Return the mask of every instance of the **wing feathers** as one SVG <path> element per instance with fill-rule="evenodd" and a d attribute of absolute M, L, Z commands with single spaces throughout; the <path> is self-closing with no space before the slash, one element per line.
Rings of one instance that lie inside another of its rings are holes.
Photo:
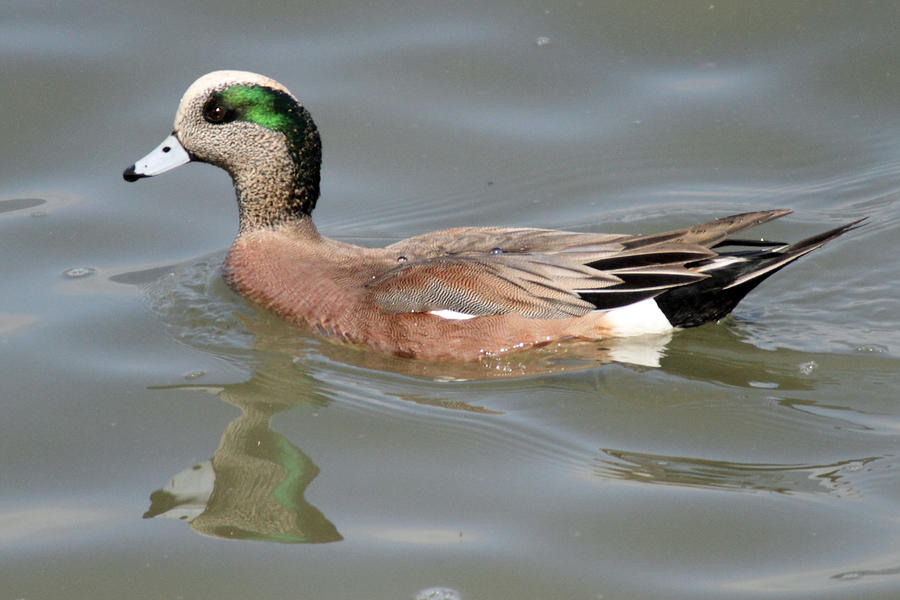
<path fill-rule="evenodd" d="M 365 285 L 372 300 L 387 312 L 445 312 L 476 316 L 517 313 L 527 318 L 557 318 L 581 316 L 593 310 L 606 310 L 666 294 L 669 299 L 689 294 L 690 286 L 672 296 L 666 292 L 711 279 L 699 287 L 720 289 L 740 286 L 751 279 L 763 277 L 858 225 L 859 221 L 812 237 L 790 246 L 774 241 L 731 239 L 729 235 L 790 213 L 783 209 L 739 214 L 674 231 L 642 236 L 567 232 L 539 229 L 459 228 L 411 238 L 384 248 L 387 256 L 394 256 L 391 268 Z M 397 267 L 394 260 L 401 255 L 406 260 Z M 731 251 L 716 251 L 725 247 L 738 248 Z"/>

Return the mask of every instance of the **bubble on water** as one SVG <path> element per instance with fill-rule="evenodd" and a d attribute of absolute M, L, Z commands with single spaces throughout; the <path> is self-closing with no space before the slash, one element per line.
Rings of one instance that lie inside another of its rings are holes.
<path fill-rule="evenodd" d="M 199 378 L 205 375 L 205 371 L 201 370 L 194 370 L 196 371 L 191 371 L 184 374 L 183 376 L 185 380 L 190 380 Z"/>
<path fill-rule="evenodd" d="M 855 347 L 855 352 L 872 353 L 885 353 L 888 351 L 887 347 L 883 346 L 879 344 L 863 344 Z"/>
<path fill-rule="evenodd" d="M 864 463 L 859 461 L 855 461 L 847 464 L 842 468 L 846 472 L 858 472 L 864 470 Z"/>
<path fill-rule="evenodd" d="M 435 587 L 422 590 L 415 595 L 414 600 L 462 600 L 462 596 L 456 591 L 450 588 L 442 587 Z"/>
<path fill-rule="evenodd" d="M 800 373 L 804 375 L 809 375 L 813 373 L 819 366 L 816 361 L 812 360 L 800 364 L 799 369 Z"/>
<path fill-rule="evenodd" d="M 74 267 L 63 271 L 62 275 L 68 278 L 75 279 L 87 277 L 93 275 L 96 271 L 96 269 L 91 267 Z"/>
<path fill-rule="evenodd" d="M 538 36 L 535 41 L 535 42 L 537 46 L 541 47 L 549 45 L 551 41 L 549 37 L 545 36 Z"/>

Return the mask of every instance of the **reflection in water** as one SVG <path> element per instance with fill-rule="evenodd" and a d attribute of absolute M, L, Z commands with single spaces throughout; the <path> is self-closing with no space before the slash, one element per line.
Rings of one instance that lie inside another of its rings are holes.
<path fill-rule="evenodd" d="M 603 456 L 595 459 L 594 472 L 601 477 L 655 484 L 724 490 L 761 491 L 789 494 L 827 494 L 845 497 L 861 495 L 852 486 L 847 475 L 860 470 L 878 458 L 872 457 L 820 465 L 790 465 L 743 463 L 648 454 L 609 449 L 603 449 Z"/>
<path fill-rule="evenodd" d="M 315 381 L 297 372 L 289 356 L 279 356 L 270 361 L 247 381 L 218 387 L 202 386 L 176 386 L 180 389 L 201 389 L 215 393 L 220 399 L 241 409 L 241 415 L 226 427 L 218 447 L 209 461 L 185 470 L 174 476 L 166 486 L 151 495 L 151 505 L 144 518 L 163 516 L 185 520 L 199 533 L 217 537 L 290 543 L 316 543 L 337 541 L 343 539 L 333 524 L 303 497 L 306 489 L 319 472 L 319 468 L 298 448 L 269 426 L 274 414 L 304 403 L 323 404 L 326 400 L 316 391 Z"/>
<path fill-rule="evenodd" d="M 326 404 L 334 397 L 348 398 L 359 394 L 359 381 L 372 381 L 369 369 L 446 382 L 538 375 L 588 369 L 613 360 L 639 369 L 658 369 L 670 376 L 745 388 L 763 385 L 777 390 L 802 390 L 814 388 L 816 381 L 798 366 L 809 362 L 811 354 L 786 350 L 763 350 L 746 343 L 732 321 L 670 336 L 564 344 L 467 363 L 449 364 L 396 358 L 306 335 L 265 312 L 250 309 L 223 284 L 217 270 L 222 257 L 211 256 L 186 265 L 118 275 L 117 283 L 147 285 L 151 303 L 173 335 L 191 346 L 239 363 L 253 372 L 249 381 L 213 388 L 219 398 L 242 409 L 242 415 L 228 426 L 212 459 L 175 475 L 166 487 L 153 493 L 146 517 L 163 516 L 186 520 L 196 532 L 219 537 L 287 542 L 325 542 L 343 539 L 331 522 L 304 499 L 304 492 L 319 471 L 307 456 L 268 425 L 274 413 L 304 403 Z M 603 478 L 645 483 L 725 490 L 764 491 L 786 494 L 820 494 L 858 496 L 847 475 L 877 459 L 867 458 L 817 465 L 739 463 L 606 449 L 592 464 L 593 472 Z M 459 399 L 461 394 L 423 393 L 421 388 L 412 384 L 413 391 L 380 392 L 414 403 L 488 415 L 500 414 L 495 410 Z M 336 374 L 367 370 L 358 377 L 340 378 Z M 379 395 L 366 393 L 363 400 L 370 405 Z"/>
<path fill-rule="evenodd" d="M 84 198 L 66 193 L 54 193 L 50 194 L 43 194 L 43 198 L 6 198 L 0 199 L 0 214 L 3 218 L 24 216 L 33 217 L 44 217 L 62 207 L 83 201 Z"/>
<path fill-rule="evenodd" d="M 831 579 L 846 581 L 858 580 L 865 576 L 884 575 L 900 575 L 900 567 L 893 567 L 895 568 L 877 569 L 870 569 L 844 572 L 833 575 Z"/>
<path fill-rule="evenodd" d="M 22 211 L 36 207 L 46 203 L 46 201 L 41 199 L 27 198 L 15 198 L 13 199 L 0 200 L 0 213 Z"/>
<path fill-rule="evenodd" d="M 815 388 L 815 383 L 804 368 L 815 355 L 786 349 L 765 350 L 748 343 L 734 317 L 730 316 L 717 324 L 679 331 L 675 336 L 661 364 L 662 369 L 668 373 L 700 381 L 715 381 L 734 387 L 762 387 L 782 390 L 805 390 Z"/>
<path fill-rule="evenodd" d="M 539 376 L 584 370 L 615 362 L 638 368 L 658 368 L 672 333 L 663 334 L 591 342 L 567 341 L 525 351 L 486 357 L 474 362 L 430 362 L 426 360 L 399 358 L 341 344 L 324 342 L 319 349 L 323 355 L 336 362 L 378 371 L 384 371 L 441 382 L 455 382 Z M 279 323 L 265 327 L 247 322 L 247 326 L 257 334 L 284 337 L 286 325 Z M 291 342 L 296 345 L 296 333 Z"/>
<path fill-rule="evenodd" d="M 865 584 L 877 585 L 891 582 L 900 572 L 900 567 L 866 568 L 838 571 L 832 566 L 806 568 L 788 563 L 789 567 L 786 573 L 730 581 L 726 587 L 752 593 L 754 597 L 790 590 L 803 593 L 801 597 L 818 598 L 820 592 L 829 591 L 824 597 L 833 598 L 889 598 L 893 600 L 898 595 L 888 590 L 884 596 Z M 897 565 L 898 556 L 896 550 L 890 549 L 883 552 L 876 551 L 867 558 L 857 558 L 854 562 L 866 561 L 879 565 Z"/>
<path fill-rule="evenodd" d="M 320 470 L 305 454 L 269 426 L 271 416 L 287 405 L 253 401 L 259 387 L 249 382 L 228 387 L 219 393 L 221 398 L 241 408 L 243 413 L 226 427 L 219 446 L 210 460 L 185 470 L 174 476 L 166 486 L 151 495 L 151 505 L 143 518 L 162 516 L 187 521 L 197 533 L 215 537 L 288 543 L 318 543 L 342 540 L 336 528 L 320 511 L 305 500 L 304 492 Z"/>

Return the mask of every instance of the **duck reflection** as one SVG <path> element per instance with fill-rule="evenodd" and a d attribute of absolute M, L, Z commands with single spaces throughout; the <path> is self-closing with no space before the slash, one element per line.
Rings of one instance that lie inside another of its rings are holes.
<path fill-rule="evenodd" d="M 861 470 L 878 458 L 873 457 L 816 465 L 788 464 L 764 464 L 721 461 L 688 457 L 658 455 L 603 448 L 602 455 L 595 460 L 593 473 L 602 477 L 643 483 L 722 490 L 773 492 L 787 494 L 825 494 L 843 497 L 855 497 L 859 495 L 850 482 L 848 475 Z"/>
<path fill-rule="evenodd" d="M 227 387 L 219 393 L 219 397 L 240 408 L 243 413 L 226 427 L 218 447 L 210 460 L 186 469 L 176 475 L 162 488 L 150 494 L 151 504 L 143 518 L 163 517 L 184 520 L 197 533 L 214 537 L 287 543 L 321 543 L 339 541 L 342 537 L 332 522 L 304 498 L 305 490 L 320 472 L 310 458 L 283 436 L 270 428 L 272 415 L 291 406 L 287 404 L 253 401 L 258 385 L 248 382 Z"/>

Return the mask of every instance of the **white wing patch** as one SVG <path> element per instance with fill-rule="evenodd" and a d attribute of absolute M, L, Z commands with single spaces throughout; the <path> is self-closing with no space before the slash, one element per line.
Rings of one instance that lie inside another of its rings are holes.
<path fill-rule="evenodd" d="M 653 298 L 648 298 L 632 304 L 606 311 L 606 323 L 612 327 L 614 335 L 621 336 L 630 336 L 661 333 L 673 330 L 672 326 Z"/>
<path fill-rule="evenodd" d="M 429 311 L 429 315 L 430 314 L 449 320 L 465 320 L 472 319 L 478 315 L 473 315 L 459 312 L 447 309 L 442 309 L 440 310 Z"/>

